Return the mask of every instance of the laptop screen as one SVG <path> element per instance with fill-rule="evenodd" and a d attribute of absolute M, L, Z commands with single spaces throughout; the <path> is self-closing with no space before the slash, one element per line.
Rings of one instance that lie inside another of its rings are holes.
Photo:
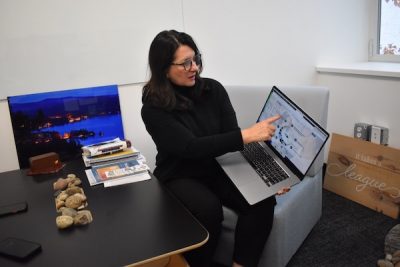
<path fill-rule="evenodd" d="M 282 117 L 274 123 L 276 130 L 275 134 L 270 141 L 266 143 L 271 149 L 275 151 L 282 160 L 291 168 L 295 166 L 298 171 L 304 176 L 308 170 L 329 137 L 328 133 L 294 103 L 275 87 L 273 87 L 260 115 L 258 121 L 260 121 L 278 114 Z"/>

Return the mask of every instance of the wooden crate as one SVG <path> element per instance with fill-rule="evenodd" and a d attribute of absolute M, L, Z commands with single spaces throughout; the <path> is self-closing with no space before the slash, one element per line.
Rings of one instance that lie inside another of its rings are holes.
<path fill-rule="evenodd" d="M 389 216 L 393 218 L 398 218 L 399 214 L 400 198 L 400 150 L 337 134 L 333 134 L 328 159 L 324 183 L 324 188 L 349 199 Z"/>

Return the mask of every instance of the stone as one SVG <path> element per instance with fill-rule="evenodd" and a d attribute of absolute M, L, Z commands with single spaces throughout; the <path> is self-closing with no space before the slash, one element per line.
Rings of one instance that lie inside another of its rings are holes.
<path fill-rule="evenodd" d="M 67 216 L 74 217 L 79 213 L 74 209 L 65 207 L 61 207 L 60 210 L 61 214 Z"/>
<path fill-rule="evenodd" d="M 82 211 L 78 211 L 77 215 L 74 218 L 74 224 L 77 225 L 85 225 L 90 223 L 94 220 L 93 219 L 91 212 L 88 210 L 80 210 Z"/>
<path fill-rule="evenodd" d="M 68 185 L 70 181 L 68 180 L 70 179 L 66 179 L 60 178 L 54 183 L 53 184 L 53 189 L 56 190 L 64 190 Z"/>
<path fill-rule="evenodd" d="M 60 208 L 65 206 L 65 202 L 61 200 L 56 199 L 55 202 L 56 210 L 59 210 Z"/>
<path fill-rule="evenodd" d="M 82 200 L 82 201 L 86 201 L 87 200 L 86 195 L 85 195 L 82 193 L 77 193 L 73 195 L 80 197 Z"/>
<path fill-rule="evenodd" d="M 56 190 L 53 195 L 55 197 L 56 197 L 63 191 L 59 189 L 60 190 Z"/>
<path fill-rule="evenodd" d="M 400 250 L 398 250 L 394 252 L 392 256 L 395 257 L 400 257 Z"/>
<path fill-rule="evenodd" d="M 59 229 L 64 229 L 69 227 L 73 224 L 74 220 L 72 217 L 64 215 L 63 215 L 56 217 L 56 224 Z"/>
<path fill-rule="evenodd" d="M 73 195 L 77 193 L 83 193 L 83 191 L 80 187 L 74 186 L 72 187 L 70 187 L 65 190 L 65 191 L 68 196 Z"/>
<path fill-rule="evenodd" d="M 396 264 L 400 263 L 400 250 L 397 250 L 397 251 L 393 253 L 392 258 L 392 263 L 395 264 L 396 267 Z"/>
<path fill-rule="evenodd" d="M 57 196 L 56 200 L 59 200 L 64 201 L 70 196 L 64 191 L 63 191 Z"/>
<path fill-rule="evenodd" d="M 400 250 L 400 224 L 397 224 L 390 230 L 389 231 L 385 238 L 385 254 L 390 254 L 392 255 L 399 250 Z"/>
<path fill-rule="evenodd" d="M 92 213 L 88 210 L 80 210 L 87 206 L 87 198 L 83 190 L 80 186 L 82 182 L 75 174 L 68 174 L 66 178 L 59 178 L 53 185 L 54 190 L 56 190 L 56 193 L 54 193 L 56 205 L 57 212 L 62 214 L 56 218 L 56 223 L 58 228 L 61 229 L 67 228 L 73 225 L 86 225 L 93 221 Z"/>
<path fill-rule="evenodd" d="M 395 266 L 396 265 L 400 263 L 400 257 L 394 257 L 392 258 L 392 262 Z"/>
<path fill-rule="evenodd" d="M 77 178 L 73 179 L 73 181 L 71 183 L 76 186 L 81 185 L 82 181 L 80 180 L 82 179 Z"/>
<path fill-rule="evenodd" d="M 77 186 L 81 184 L 81 180 L 78 178 L 75 178 L 71 179 L 71 180 L 68 185 L 68 187 L 72 187 Z"/>
<path fill-rule="evenodd" d="M 382 259 L 380 259 L 379 261 L 378 259 L 377 265 L 380 267 L 394 267 L 394 266 L 390 261 Z"/>
<path fill-rule="evenodd" d="M 84 201 L 81 195 L 83 194 L 75 194 L 73 195 L 68 197 L 65 201 L 65 206 L 69 208 L 77 209 L 84 204 Z"/>

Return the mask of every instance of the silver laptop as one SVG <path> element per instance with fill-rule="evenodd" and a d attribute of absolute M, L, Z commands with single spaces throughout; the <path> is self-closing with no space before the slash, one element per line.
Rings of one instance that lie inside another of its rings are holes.
<path fill-rule="evenodd" d="M 257 122 L 278 114 L 282 117 L 273 124 L 276 126 L 276 131 L 270 142 L 257 142 L 245 145 L 244 151 L 228 153 L 216 158 L 219 163 L 225 172 L 242 194 L 249 204 L 254 204 L 262 200 L 275 194 L 284 187 L 292 186 L 301 181 L 305 176 L 307 172 L 325 144 L 329 137 L 329 133 L 325 130 L 274 85 L 258 118 Z"/>

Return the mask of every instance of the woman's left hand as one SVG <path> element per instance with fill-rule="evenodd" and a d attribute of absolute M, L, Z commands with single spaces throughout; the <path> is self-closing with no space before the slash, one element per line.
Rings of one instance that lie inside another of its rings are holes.
<path fill-rule="evenodd" d="M 276 195 L 282 195 L 290 191 L 292 189 L 289 187 L 285 187 L 283 188 L 276 193 Z"/>

